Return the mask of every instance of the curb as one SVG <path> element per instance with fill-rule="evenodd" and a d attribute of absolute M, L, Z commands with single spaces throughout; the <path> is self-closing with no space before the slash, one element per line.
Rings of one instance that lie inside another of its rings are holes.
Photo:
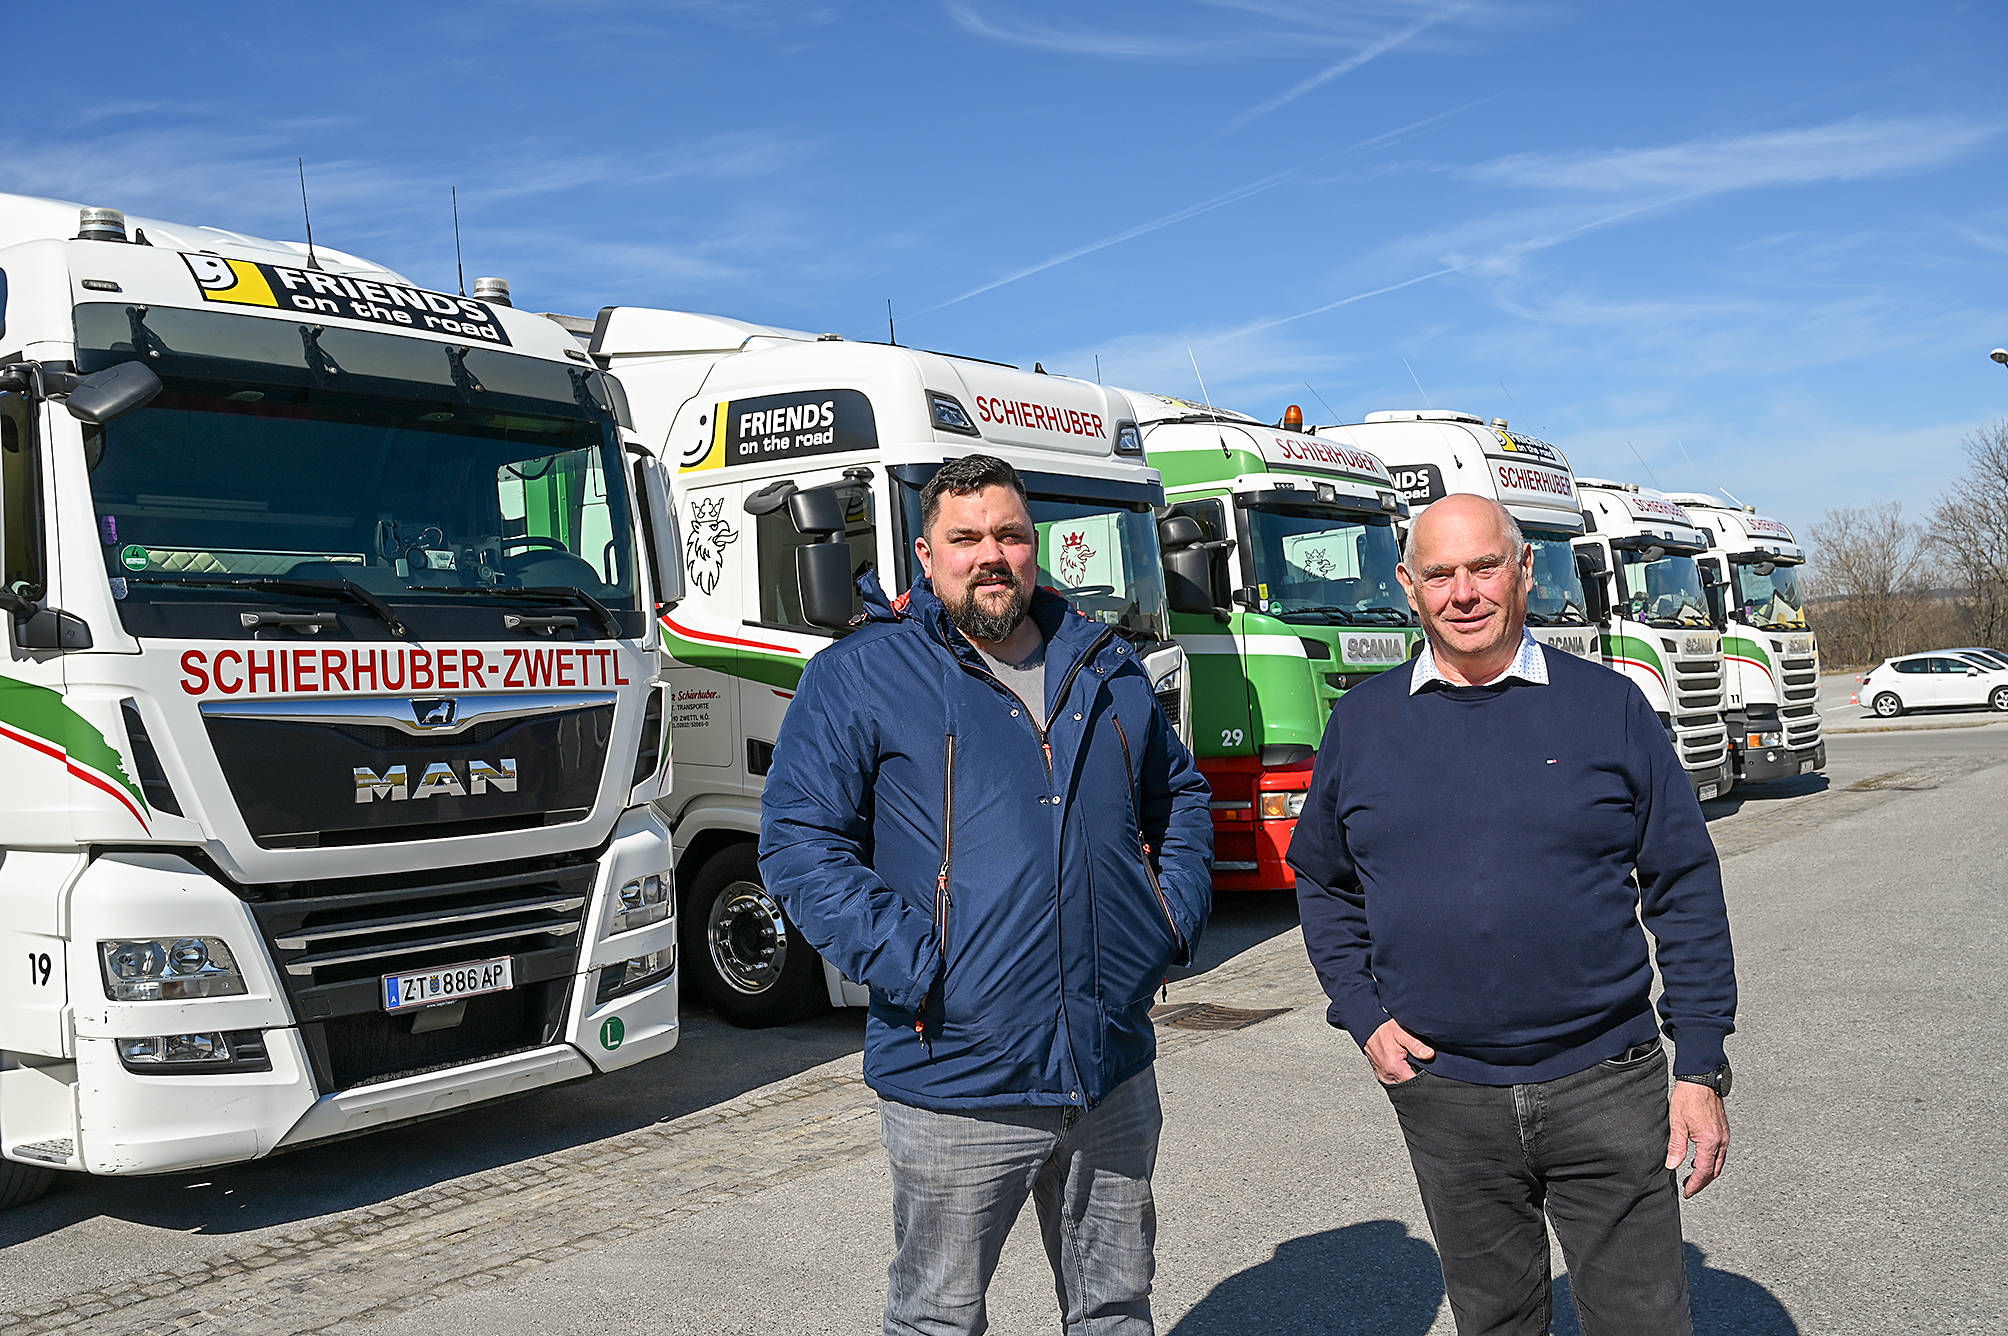
<path fill-rule="evenodd" d="M 2005 721 L 1992 719 L 1977 721 L 1963 721 L 1940 723 L 1895 724 L 1852 727 L 1841 727 L 1827 726 L 1823 728 L 1823 736 L 1851 734 L 1926 731 L 1988 727 Z"/>

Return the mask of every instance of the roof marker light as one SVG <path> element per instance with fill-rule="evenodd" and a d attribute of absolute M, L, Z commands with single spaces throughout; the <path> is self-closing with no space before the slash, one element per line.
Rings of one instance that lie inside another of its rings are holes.
<path fill-rule="evenodd" d="M 1287 407 L 1282 419 L 1281 426 L 1283 430 L 1292 432 L 1301 433 L 1304 429 L 1302 410 L 1300 406 L 1293 404 Z"/>
<path fill-rule="evenodd" d="M 97 207 L 80 208 L 78 240 L 85 240 L 127 243 L 126 221 L 123 212 L 117 209 Z"/>
<path fill-rule="evenodd" d="M 477 277 L 474 283 L 472 295 L 475 299 L 506 307 L 513 307 L 508 280 L 497 277 Z"/>

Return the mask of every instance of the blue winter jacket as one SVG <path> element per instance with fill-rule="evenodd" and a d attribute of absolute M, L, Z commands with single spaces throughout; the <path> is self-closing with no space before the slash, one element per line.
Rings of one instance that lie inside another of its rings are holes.
<path fill-rule="evenodd" d="M 1042 589 L 1029 609 L 1048 639 L 1046 686 L 1049 729 L 1043 737 L 1018 698 L 989 672 L 924 579 L 894 606 L 867 574 L 865 624 L 811 660 L 784 720 L 764 789 L 761 874 L 803 936 L 848 976 L 871 987 L 864 1070 L 871 1088 L 898 1102 L 939 1110 L 1047 1105 L 1091 1107 L 1155 1057 L 1150 1004 L 1170 965 L 1187 961 L 1210 909 L 1211 825 L 1206 784 L 1157 703 L 1133 645 Z"/>

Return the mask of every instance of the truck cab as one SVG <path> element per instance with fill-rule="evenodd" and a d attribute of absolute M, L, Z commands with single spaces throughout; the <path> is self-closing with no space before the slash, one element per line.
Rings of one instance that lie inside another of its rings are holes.
<path fill-rule="evenodd" d="M 1726 795 L 1734 785 L 1734 768 L 1724 720 L 1724 678 L 1721 637 L 1710 610 L 1712 586 L 1695 559 L 1709 549 L 1709 541 L 1683 509 L 1658 492 L 1635 484 L 1580 477 L 1576 479 L 1587 533 L 1576 541 L 1577 551 L 1589 554 L 1610 611 L 1600 631 L 1605 663 L 1633 678 L 1665 726 L 1698 797 L 1704 801 Z"/>
<path fill-rule="evenodd" d="M 1159 474 L 1146 464 L 1133 413 L 1124 395 L 1093 383 L 977 360 L 682 312 L 616 306 L 603 311 L 585 339 L 590 355 L 625 384 L 642 441 L 677 467 L 675 492 L 683 523 L 688 598 L 663 625 L 676 750 L 673 787 L 657 804 L 673 829 L 683 899 L 684 959 L 688 976 L 728 1021 L 752 1027 L 784 1023 L 824 1005 L 865 1005 L 868 992 L 825 963 L 799 936 L 761 883 L 755 855 L 762 790 L 784 714 L 808 659 L 846 633 L 862 604 L 853 579 L 870 568 L 891 596 L 922 576 L 912 545 L 920 530 L 920 490 L 947 459 L 981 451 L 1008 460 L 1022 473 L 1040 542 L 1040 582 L 1133 642 L 1169 718 L 1189 738 L 1186 656 L 1169 637 L 1155 513 L 1165 499 Z"/>
<path fill-rule="evenodd" d="M 1408 514 L 1380 460 L 1365 450 L 1306 434 L 1294 407 L 1276 427 L 1240 413 L 1164 396 L 1130 393 L 1150 460 L 1164 476 L 1170 512 L 1162 528 L 1174 634 L 1186 651 L 1193 679 L 1193 743 L 1199 765 L 1212 787 L 1216 890 L 1276 890 L 1295 886 L 1285 858 L 1332 705 L 1346 690 L 1372 675 L 1408 662 L 1420 633 L 1394 571 L 1400 555 L 1396 524 Z"/>
<path fill-rule="evenodd" d="M 680 571 L 663 473 L 630 454 L 620 390 L 550 322 L 489 299 L 432 292 L 357 256 L 52 201 L 0 195 L 0 632 L 0 947 L 14 967 L 0 976 L 0 1195 L 45 1168 L 132 1175 L 218 1165 L 626 1066 L 674 1046 L 678 1030 L 669 833 L 650 805 L 668 777 L 656 614 Z"/>
<path fill-rule="evenodd" d="M 1798 574 L 1806 556 L 1787 525 L 1707 493 L 1669 493 L 1667 498 L 1683 508 L 1713 545 L 1696 559 L 1718 593 L 1715 615 L 1723 632 L 1727 727 L 1738 783 L 1754 783 L 1823 770 L 1826 762 L 1821 717 L 1817 710 L 1819 664 L 1817 639 L 1807 620 Z"/>
<path fill-rule="evenodd" d="M 1541 643 L 1592 661 L 1602 661 L 1597 624 L 1605 612 L 1594 568 L 1583 569 L 1588 559 L 1572 546 L 1584 530 L 1584 519 L 1576 500 L 1574 476 L 1562 451 L 1543 440 L 1510 430 L 1506 418 L 1483 419 L 1454 410 L 1375 411 L 1361 423 L 1317 428 L 1320 438 L 1343 442 L 1381 457 L 1414 515 L 1451 493 L 1473 493 L 1499 502 L 1514 517 L 1535 554 L 1534 583 L 1529 595 L 1527 628 Z"/>

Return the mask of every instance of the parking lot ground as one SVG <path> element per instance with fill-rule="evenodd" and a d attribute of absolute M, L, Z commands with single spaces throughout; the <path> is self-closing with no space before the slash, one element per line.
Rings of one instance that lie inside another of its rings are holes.
<path fill-rule="evenodd" d="M 678 1052 L 618 1077 L 226 1171 L 139 1181 L 70 1180 L 44 1201 L 0 1219 L 0 1332 L 381 1333 L 385 1336 L 854 1332 L 875 1330 L 890 1242 L 889 1194 L 873 1099 L 858 1077 L 858 1017 L 843 1013 L 783 1031 L 735 1032 L 694 1014 Z M 1685 1210 L 1698 1331 L 1709 1334 L 1994 1332 L 2007 1308 L 1999 1205 L 2008 1182 L 2000 1103 L 2008 1050 L 2008 984 L 1997 964 L 2008 730 L 1838 737 L 1828 774 L 1743 790 L 1709 812 L 1725 864 L 1743 988 L 1729 1174 Z M 1240 1030 L 1163 1029 L 1159 1078 L 1168 1114 L 1159 1173 L 1158 1327 L 1181 1336 L 1351 1332 L 1412 1336 L 1451 1331 L 1434 1257 L 1391 1113 L 1350 1040 L 1330 1028 L 1283 896 L 1224 905 L 1209 969 L 1171 984 L 1169 1001 L 1288 1011 Z M 1051 1279 L 1029 1218 L 1014 1238 L 993 1291 L 992 1329 L 1010 1333 L 1054 1327 Z"/>

